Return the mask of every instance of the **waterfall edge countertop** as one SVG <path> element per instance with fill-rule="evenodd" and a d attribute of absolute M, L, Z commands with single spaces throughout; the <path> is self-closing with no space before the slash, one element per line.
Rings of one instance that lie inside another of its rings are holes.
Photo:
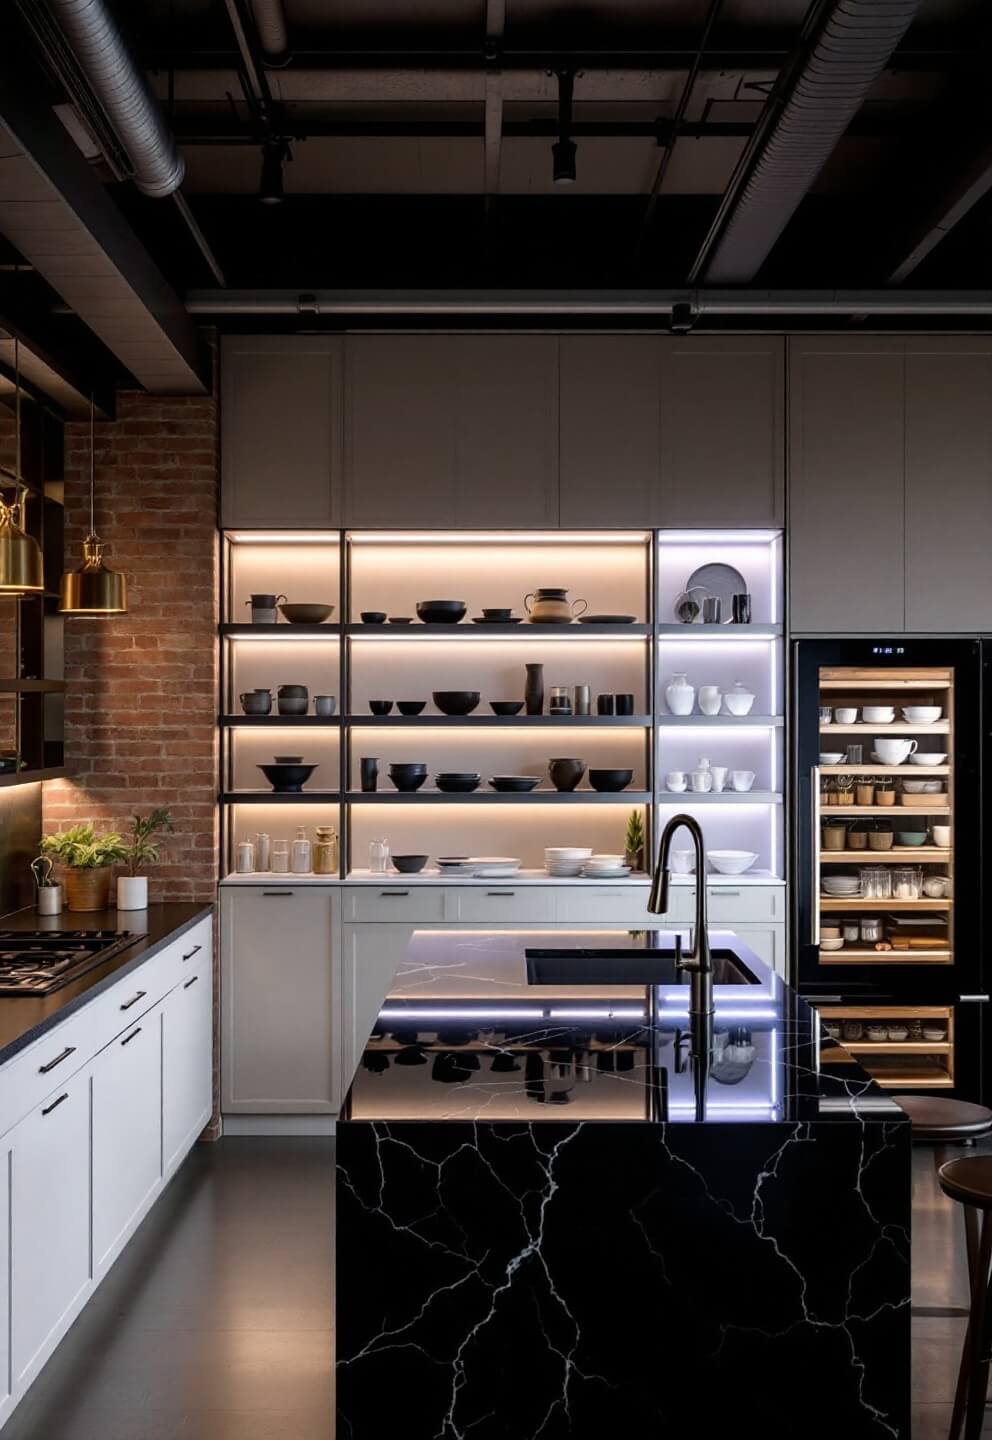
<path fill-rule="evenodd" d="M 360 1060 L 342 1118 L 353 1121 L 648 1121 L 742 1123 L 811 1120 L 906 1123 L 906 1117 L 839 1043 L 827 1036 L 813 1010 L 732 931 L 711 929 L 716 991 L 712 1033 L 689 1024 L 688 987 L 675 967 L 673 932 L 574 930 L 564 932 L 415 932 Z M 640 983 L 569 984 L 576 963 L 631 976 Z M 658 984 L 647 984 L 631 966 L 658 965 Z M 692 1062 L 693 1053 L 709 1056 L 702 1068 Z M 613 952 L 600 962 L 591 948 Z M 663 952 L 655 961 L 643 953 L 649 949 Z"/>
<path fill-rule="evenodd" d="M 25 933 L 35 931 L 54 934 L 101 930 L 133 933 L 133 944 L 48 995 L 22 995 L 0 996 L 0 1066 L 150 958 L 214 911 L 210 902 L 164 902 L 150 904 L 145 911 L 119 911 L 113 908 L 95 912 L 64 912 L 57 916 L 39 916 L 32 907 L 0 917 L 0 932 Z"/>

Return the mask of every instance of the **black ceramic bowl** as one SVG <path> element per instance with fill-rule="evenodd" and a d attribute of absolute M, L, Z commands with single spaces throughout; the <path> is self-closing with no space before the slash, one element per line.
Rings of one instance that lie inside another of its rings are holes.
<path fill-rule="evenodd" d="M 333 612 L 335 608 L 334 604 L 294 602 L 282 604 L 278 607 L 288 623 L 295 624 L 320 624 L 325 622 Z"/>
<path fill-rule="evenodd" d="M 372 611 L 360 612 L 360 618 L 363 624 L 382 624 L 386 622 L 387 617 L 386 612 Z"/>
<path fill-rule="evenodd" d="M 390 762 L 388 767 L 390 771 L 403 772 L 426 772 L 427 768 L 427 762 Z"/>
<path fill-rule="evenodd" d="M 626 788 L 631 783 L 633 771 L 629 769 L 590 769 L 588 773 L 589 781 L 593 789 L 602 792 L 617 792 Z"/>
<path fill-rule="evenodd" d="M 524 706 L 524 701 L 520 700 L 492 700 L 489 702 L 492 710 L 497 716 L 512 716 L 520 713 Z"/>
<path fill-rule="evenodd" d="M 393 866 L 401 873 L 418 873 L 424 868 L 429 857 L 425 855 L 394 855 L 391 858 Z"/>
<path fill-rule="evenodd" d="M 258 767 L 276 792 L 285 793 L 299 793 L 317 768 L 318 764 L 260 764 Z"/>
<path fill-rule="evenodd" d="M 412 617 L 390 616 L 388 623 L 392 625 L 410 625 L 412 622 Z"/>
<path fill-rule="evenodd" d="M 398 711 L 405 716 L 414 716 L 420 714 L 424 709 L 426 705 L 426 701 L 422 700 L 405 700 L 396 702 Z"/>
<path fill-rule="evenodd" d="M 488 782 L 493 789 L 502 792 L 524 793 L 534 790 L 540 783 L 540 777 L 528 776 L 492 776 Z"/>
<path fill-rule="evenodd" d="M 397 791 L 413 793 L 418 790 L 425 782 L 427 777 L 426 772 L 406 772 L 408 773 L 396 774 L 390 773 L 389 778 Z"/>
<path fill-rule="evenodd" d="M 430 600 L 417 603 L 416 609 L 418 616 L 423 623 L 432 623 L 437 624 L 444 623 L 455 624 L 460 622 L 468 611 L 465 602 L 453 600 Z"/>
<path fill-rule="evenodd" d="M 374 715 L 382 716 L 387 715 L 391 712 L 394 702 L 390 700 L 375 699 L 369 701 L 370 712 Z"/>
<path fill-rule="evenodd" d="M 445 715 L 454 716 L 466 716 L 476 709 L 480 701 L 480 692 L 474 691 L 434 691 L 433 700 L 438 709 Z"/>
<path fill-rule="evenodd" d="M 438 774 L 434 777 L 436 785 L 439 790 L 446 793 L 471 793 L 479 787 L 481 777 L 477 775 L 466 776 Z"/>

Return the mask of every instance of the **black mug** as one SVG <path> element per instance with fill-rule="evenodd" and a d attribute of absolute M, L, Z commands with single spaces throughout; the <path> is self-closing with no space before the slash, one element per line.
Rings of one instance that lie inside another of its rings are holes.
<path fill-rule="evenodd" d="M 732 596 L 732 622 L 739 624 L 749 624 L 751 620 L 751 597 L 749 593 L 737 593 Z"/>
<path fill-rule="evenodd" d="M 614 696 L 615 708 L 615 714 L 620 715 L 629 716 L 634 714 L 634 698 L 633 694 L 623 693 L 619 693 Z"/>
<path fill-rule="evenodd" d="M 611 715 L 615 713 L 615 697 L 611 694 L 599 694 L 597 697 L 597 713 L 600 715 Z"/>
<path fill-rule="evenodd" d="M 379 759 L 372 757 L 362 757 L 360 761 L 361 779 L 361 788 L 363 792 L 371 792 L 377 790 Z"/>

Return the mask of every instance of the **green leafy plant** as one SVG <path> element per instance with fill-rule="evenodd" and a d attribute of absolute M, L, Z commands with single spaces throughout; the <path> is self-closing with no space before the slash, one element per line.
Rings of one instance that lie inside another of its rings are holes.
<path fill-rule="evenodd" d="M 134 813 L 126 844 L 126 857 L 130 876 L 136 876 L 140 867 L 157 862 L 160 851 L 160 842 L 153 841 L 152 837 L 159 832 L 174 832 L 175 828 L 170 812 L 164 807 L 156 807 L 146 818 Z"/>
<path fill-rule="evenodd" d="M 120 834 L 112 831 L 97 835 L 92 825 L 80 824 L 69 829 L 43 838 L 40 851 L 70 869 L 94 869 L 104 867 L 128 857 L 128 851 Z"/>
<path fill-rule="evenodd" d="M 643 849 L 645 841 L 643 818 L 641 811 L 636 809 L 631 811 L 627 821 L 625 833 L 625 851 L 631 855 Z"/>

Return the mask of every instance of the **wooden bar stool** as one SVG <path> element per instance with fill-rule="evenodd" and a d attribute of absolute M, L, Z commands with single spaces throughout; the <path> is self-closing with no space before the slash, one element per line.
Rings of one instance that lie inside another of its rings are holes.
<path fill-rule="evenodd" d="M 952 1145 L 957 1144 L 970 1144 L 992 1133 L 992 1110 L 982 1105 L 957 1099 L 918 1095 L 895 1095 L 891 1098 L 905 1111 L 911 1120 L 913 1141 Z"/>
<path fill-rule="evenodd" d="M 992 1350 L 992 1306 L 989 1302 L 989 1279 L 992 1260 L 992 1155 L 975 1155 L 946 1161 L 938 1171 L 939 1182 L 944 1194 L 964 1207 L 971 1301 L 948 1440 L 958 1440 L 963 1422 L 965 1440 L 979 1440 L 983 1425 Z"/>

